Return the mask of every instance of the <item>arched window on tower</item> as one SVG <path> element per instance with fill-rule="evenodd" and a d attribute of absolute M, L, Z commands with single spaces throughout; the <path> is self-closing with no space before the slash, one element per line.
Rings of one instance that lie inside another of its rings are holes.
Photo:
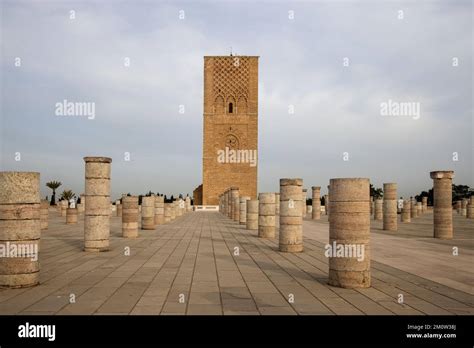
<path fill-rule="evenodd" d="M 233 113 L 233 103 L 229 103 L 228 113 L 231 114 Z"/>

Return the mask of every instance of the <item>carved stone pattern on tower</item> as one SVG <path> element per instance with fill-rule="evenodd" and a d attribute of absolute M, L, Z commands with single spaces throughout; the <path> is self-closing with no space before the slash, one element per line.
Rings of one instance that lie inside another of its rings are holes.
<path fill-rule="evenodd" d="M 246 137 L 247 127 L 246 125 L 234 125 L 230 126 L 226 125 L 218 125 L 216 131 L 218 142 L 214 143 L 214 147 L 216 151 L 228 147 L 235 150 L 240 149 L 247 149 L 248 146 Z"/>
<path fill-rule="evenodd" d="M 214 61 L 213 78 L 214 82 L 213 91 L 215 100 L 221 96 L 226 101 L 233 98 L 234 103 L 238 101 L 242 101 L 241 97 L 245 97 L 245 104 L 248 99 L 249 89 L 249 62 L 247 57 L 234 56 L 232 60 L 227 57 L 216 57 Z"/>

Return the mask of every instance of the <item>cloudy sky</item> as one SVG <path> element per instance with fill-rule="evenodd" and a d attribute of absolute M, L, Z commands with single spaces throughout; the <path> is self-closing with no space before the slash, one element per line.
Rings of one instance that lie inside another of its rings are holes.
<path fill-rule="evenodd" d="M 306 187 L 320 185 L 324 194 L 330 177 L 369 177 L 377 188 L 384 182 L 398 182 L 400 195 L 408 196 L 431 187 L 430 170 L 455 170 L 455 183 L 473 185 L 473 22 L 471 1 L 336 1 L 273 2 L 265 1 L 73 1 L 5 1 L 1 0 L 1 170 L 41 172 L 42 195 L 51 194 L 44 184 L 50 180 L 58 180 L 78 194 L 82 192 L 84 183 L 84 156 L 112 156 L 112 193 L 115 198 L 122 192 L 143 193 L 149 190 L 170 194 L 189 193 L 201 183 L 202 167 L 203 55 L 229 55 L 230 47 L 237 55 L 259 55 L 259 192 L 277 191 L 280 177 L 303 177 Z M 55 116 L 55 104 L 64 100 L 95 103 L 95 118 Z M 381 103 L 390 101 L 420 103 L 420 116 L 381 116 Z M 180 105 L 184 105 L 185 113 L 179 113 Z"/>

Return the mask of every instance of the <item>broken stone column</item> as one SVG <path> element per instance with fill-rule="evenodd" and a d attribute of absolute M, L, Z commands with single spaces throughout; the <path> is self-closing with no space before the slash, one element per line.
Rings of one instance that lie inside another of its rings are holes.
<path fill-rule="evenodd" d="M 307 193 L 307 189 L 302 189 L 302 203 L 301 201 L 302 207 L 301 205 L 302 211 L 302 217 L 304 218 L 306 216 L 307 210 L 306 205 Z"/>
<path fill-rule="evenodd" d="M 192 210 L 191 203 L 191 198 L 188 196 L 186 196 L 185 201 L 185 207 L 186 207 L 185 211 L 188 212 Z"/>
<path fill-rule="evenodd" d="M 428 208 L 428 197 L 424 196 L 426 197 L 422 197 L 422 213 L 423 213 L 427 212 Z"/>
<path fill-rule="evenodd" d="M 403 203 L 403 207 L 401 217 L 401 221 L 404 222 L 411 222 L 411 202 L 407 200 L 404 200 Z"/>
<path fill-rule="evenodd" d="M 396 231 L 397 229 L 397 183 L 384 183 L 383 186 L 384 190 L 383 203 L 383 230 Z"/>
<path fill-rule="evenodd" d="M 347 288 L 363 288 L 370 287 L 371 282 L 370 267 L 370 216 L 369 179 L 362 178 L 330 179 L 331 193 L 331 210 L 329 220 L 329 244 L 326 248 L 326 254 L 329 258 L 329 285 Z M 394 189 L 388 188 L 386 192 Z M 396 212 L 396 203 L 394 207 Z"/>
<path fill-rule="evenodd" d="M 144 230 L 154 230 L 156 226 L 155 225 L 155 196 L 145 196 L 143 197 L 142 198 L 142 227 L 140 227 Z"/>
<path fill-rule="evenodd" d="M 85 202 L 84 233 L 85 251 L 107 251 L 109 248 L 110 222 L 110 183 L 111 165 L 112 159 L 105 157 L 84 157 L 85 165 L 85 194 L 86 198 Z"/>
<path fill-rule="evenodd" d="M 415 218 L 417 217 L 416 200 L 412 197 L 410 197 L 410 201 L 411 209 L 410 207 L 411 214 L 411 218 Z"/>
<path fill-rule="evenodd" d="M 39 273 L 40 269 L 38 259 L 41 230 L 40 211 L 40 195 L 39 191 L 40 179 L 40 174 L 35 172 L 0 172 L 0 244 L 4 246 L 5 250 L 22 250 L 26 253 L 19 255 L 15 253 L 15 257 L 0 257 L 0 287 L 19 288 L 33 286 L 39 284 Z"/>
<path fill-rule="evenodd" d="M 248 200 L 246 206 L 247 204 L 246 224 L 246 228 L 249 230 L 258 230 L 258 213 L 259 201 L 257 200 Z"/>
<path fill-rule="evenodd" d="M 258 237 L 263 238 L 275 238 L 275 197 L 274 193 L 259 193 L 259 206 L 258 213 L 259 211 L 258 230 Z M 281 215 L 281 208 L 280 213 Z"/>
<path fill-rule="evenodd" d="M 320 202 L 320 187 L 314 186 L 312 188 L 312 219 L 315 220 L 319 220 L 320 218 L 321 207 Z"/>
<path fill-rule="evenodd" d="M 461 203 L 461 216 L 462 216 L 466 217 L 467 215 L 467 211 L 468 199 L 464 198 Z"/>
<path fill-rule="evenodd" d="M 461 200 L 457 200 L 455 203 L 455 208 L 457 213 L 460 214 L 461 214 L 462 205 L 462 201 Z"/>
<path fill-rule="evenodd" d="M 417 212 L 417 216 L 421 216 L 422 214 L 422 202 L 417 202 L 416 205 Z"/>
<path fill-rule="evenodd" d="M 239 192 L 239 188 L 237 187 L 231 187 L 230 196 L 230 201 L 231 211 L 230 218 L 233 220 L 238 222 L 238 213 L 235 211 L 240 211 L 240 208 L 238 204 Z"/>
<path fill-rule="evenodd" d="M 67 208 L 66 215 L 66 224 L 76 224 L 78 220 L 78 213 L 77 208 Z"/>
<path fill-rule="evenodd" d="M 377 198 L 376 200 L 375 198 L 374 211 L 374 220 L 381 221 L 383 218 L 383 199 L 381 198 Z"/>
<path fill-rule="evenodd" d="M 325 215 L 328 215 L 329 213 L 329 195 L 324 195 L 324 203 L 325 211 Z"/>
<path fill-rule="evenodd" d="M 122 236 L 125 238 L 136 238 L 138 235 L 139 213 L 138 204 L 138 196 L 126 196 L 122 198 Z"/>
<path fill-rule="evenodd" d="M 240 219 L 240 197 L 238 196 L 236 197 L 234 197 L 233 208 L 233 220 L 239 223 Z"/>
<path fill-rule="evenodd" d="M 278 216 L 280 215 L 280 203 L 279 205 L 280 199 L 280 194 L 281 193 L 277 192 L 275 194 L 275 215 Z"/>
<path fill-rule="evenodd" d="M 155 221 L 154 219 L 155 225 L 160 225 L 164 223 L 165 222 L 164 209 L 164 196 L 156 196 L 155 199 Z"/>
<path fill-rule="evenodd" d="M 85 196 L 86 195 L 82 194 L 80 196 L 80 202 L 82 203 L 77 204 L 78 213 L 82 214 L 83 212 L 84 214 L 85 206 Z"/>
<path fill-rule="evenodd" d="M 245 196 L 239 198 L 240 202 L 239 222 L 239 224 L 246 225 L 247 208 L 247 201 L 251 199 L 249 198 L 251 197 Z"/>
<path fill-rule="evenodd" d="M 229 218 L 231 218 L 231 192 L 230 188 L 228 188 L 226 194 L 226 216 Z"/>
<path fill-rule="evenodd" d="M 227 194 L 227 217 L 231 219 L 232 219 L 232 191 L 229 187 Z"/>
<path fill-rule="evenodd" d="M 303 180 L 296 178 L 294 179 L 284 178 L 280 180 L 280 215 L 279 220 L 280 224 L 279 243 L 279 250 L 283 252 L 299 252 L 303 251 L 303 218 L 301 206 L 305 206 L 306 196 L 303 192 Z"/>
<path fill-rule="evenodd" d="M 371 217 L 374 213 L 374 210 L 375 206 L 374 197 L 372 196 L 370 196 L 370 211 Z"/>
<path fill-rule="evenodd" d="M 453 216 L 452 203 L 452 179 L 454 176 L 454 171 L 434 171 L 430 172 L 430 176 L 433 180 L 433 192 L 434 198 L 433 207 L 434 234 L 434 238 L 447 239 L 452 239 L 453 235 L 452 214 Z"/>
<path fill-rule="evenodd" d="M 170 209 L 171 216 L 170 214 L 171 221 L 175 220 L 176 218 L 176 212 L 177 206 L 176 201 L 174 201 L 170 203 L 171 205 L 170 204 L 171 211 Z"/>
<path fill-rule="evenodd" d="M 471 196 L 469 200 L 469 202 L 467 206 L 467 215 L 466 213 L 467 218 L 472 219 L 474 218 L 474 213 L 473 198 L 474 196 Z"/>
<path fill-rule="evenodd" d="M 171 221 L 171 209 L 172 211 L 171 203 L 165 203 L 164 206 L 164 222 L 167 223 Z"/>
<path fill-rule="evenodd" d="M 181 198 L 177 200 L 177 216 L 179 217 L 183 215 L 184 214 L 185 204 L 183 199 Z"/>
<path fill-rule="evenodd" d="M 48 229 L 49 209 L 49 202 L 46 200 L 41 200 L 40 207 L 40 218 L 41 230 L 44 230 Z"/>
<path fill-rule="evenodd" d="M 67 215 L 67 211 L 69 203 L 67 200 L 63 200 L 60 202 L 61 210 L 61 215 L 62 217 L 66 217 Z"/>
<path fill-rule="evenodd" d="M 123 209 L 122 204 L 118 203 L 117 205 L 116 203 L 117 215 L 118 217 L 122 217 Z"/>

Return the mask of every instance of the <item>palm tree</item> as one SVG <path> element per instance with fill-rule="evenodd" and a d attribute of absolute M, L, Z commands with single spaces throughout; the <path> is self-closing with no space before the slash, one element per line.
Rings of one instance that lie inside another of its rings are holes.
<path fill-rule="evenodd" d="M 66 200 L 68 203 L 68 207 L 69 205 L 69 200 L 75 197 L 75 195 L 72 190 L 64 190 L 61 195 L 61 199 Z"/>
<path fill-rule="evenodd" d="M 370 185 L 370 195 L 374 197 L 374 199 L 378 199 L 383 197 L 383 189 L 381 188 L 375 188 L 371 183 Z"/>
<path fill-rule="evenodd" d="M 53 193 L 51 198 L 50 205 L 56 205 L 55 192 L 56 189 L 62 185 L 62 183 L 58 181 L 49 181 L 51 182 L 47 182 L 46 185 L 47 187 L 53 190 Z"/>

